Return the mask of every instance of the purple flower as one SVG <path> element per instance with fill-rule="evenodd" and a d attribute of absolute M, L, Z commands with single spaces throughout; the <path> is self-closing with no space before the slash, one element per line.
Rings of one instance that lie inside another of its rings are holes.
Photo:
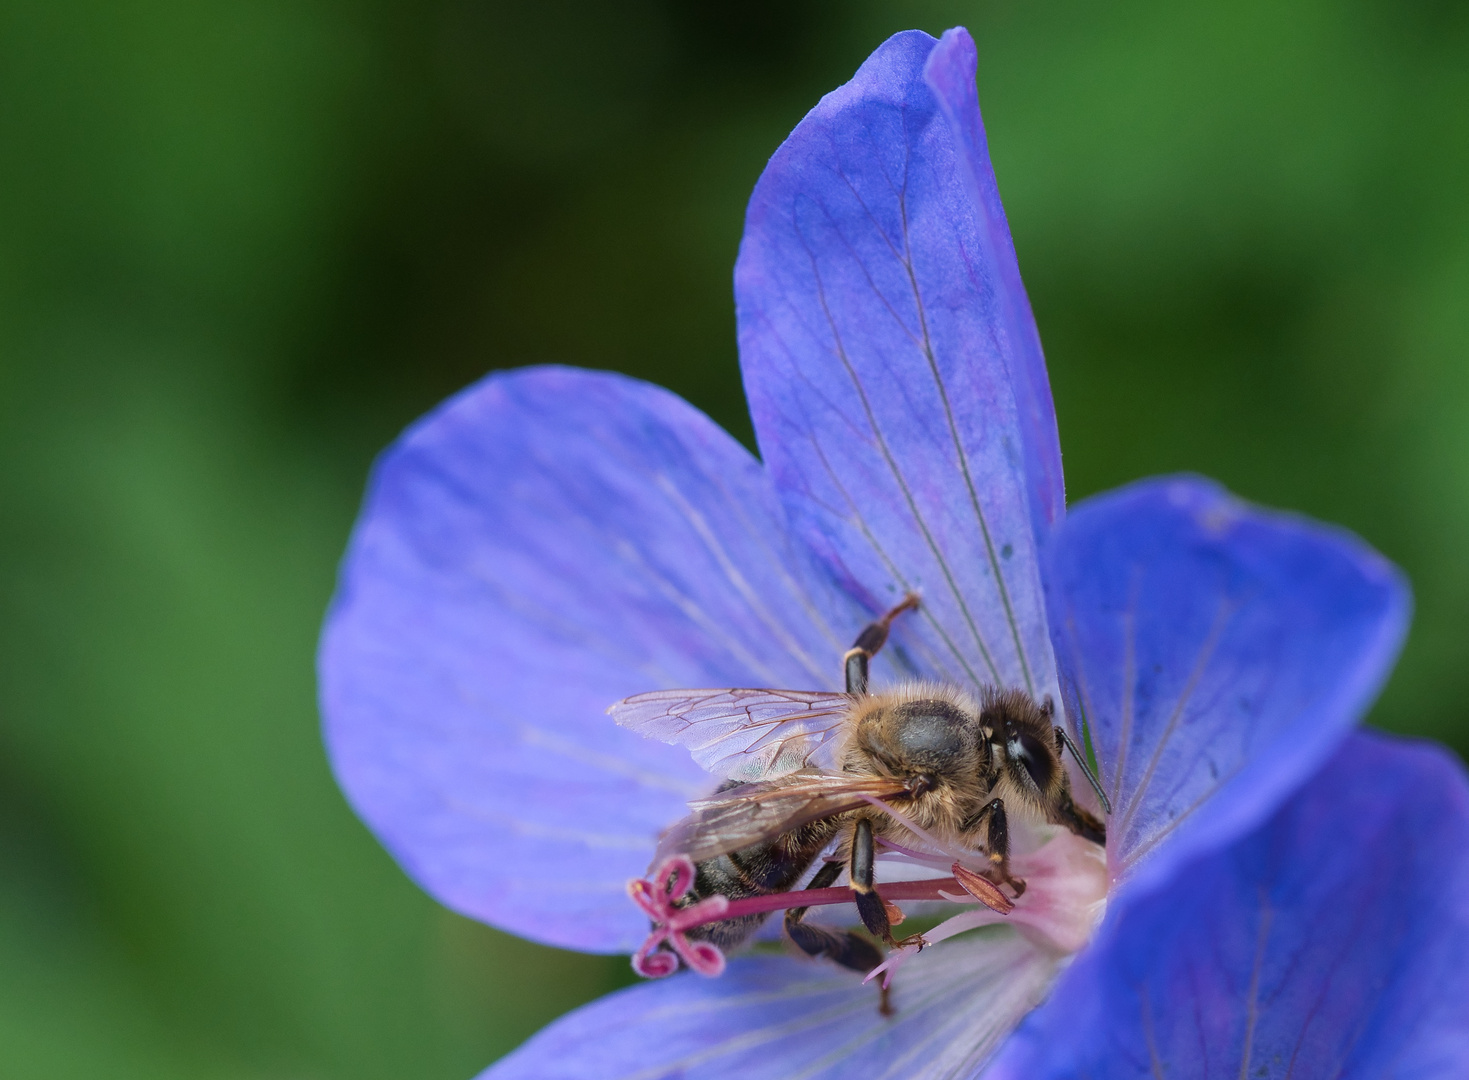
<path fill-rule="evenodd" d="M 352 803 L 417 882 L 453 909 L 542 942 L 591 951 L 633 953 L 657 915 L 668 943 L 713 972 L 724 958 L 695 952 L 663 894 L 626 888 L 647 872 L 657 836 L 715 783 L 685 748 L 639 738 L 604 715 L 611 702 L 648 689 L 729 686 L 835 690 L 852 635 L 911 589 L 923 604 L 897 622 L 872 677 L 1014 687 L 1061 700 L 1071 736 L 1091 742 L 1111 807 L 1106 854 L 1066 833 L 1033 840 L 1031 886 L 1009 916 L 973 904 L 960 919 L 1014 925 L 951 938 L 905 960 L 893 981 L 895 1017 L 879 1017 L 873 987 L 834 965 L 779 954 L 734 957 L 716 979 L 685 973 L 618 992 L 555 1023 L 486 1075 L 509 1077 L 959 1077 L 1142 1077 L 1443 1077 L 1469 1075 L 1469 795 L 1461 768 L 1438 748 L 1352 731 L 1389 669 L 1408 624 L 1408 589 L 1392 566 L 1347 533 L 1251 507 L 1195 477 L 1145 481 L 1065 510 L 1059 446 L 1044 363 L 990 166 L 974 88 L 975 47 L 962 29 L 938 41 L 915 31 L 892 38 L 799 124 L 756 185 L 735 277 L 742 364 L 763 463 L 671 393 L 615 375 L 542 367 L 488 377 L 415 426 L 379 461 L 323 636 L 320 667 L 327 745 Z"/>

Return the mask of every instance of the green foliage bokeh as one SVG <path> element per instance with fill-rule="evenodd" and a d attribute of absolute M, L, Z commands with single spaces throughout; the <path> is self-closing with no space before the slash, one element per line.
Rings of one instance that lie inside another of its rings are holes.
<path fill-rule="evenodd" d="M 446 913 L 409 883 L 343 804 L 316 735 L 314 640 L 371 456 L 421 411 L 491 368 L 547 361 L 620 369 L 673 387 L 746 439 L 729 282 L 746 197 L 766 158 L 801 114 L 895 29 L 968 24 L 980 45 L 979 83 L 998 175 L 1051 366 L 1072 499 L 1147 473 L 1186 469 L 1212 474 L 1250 498 L 1347 524 L 1408 569 L 1418 593 L 1415 631 L 1373 722 L 1468 747 L 1469 653 L 1469 7 L 1444 0 L 1173 4 L 1159 0 L 926 3 L 755 0 L 747 4 L 330 0 L 11 0 L 0 8 L 0 1074 L 19 1077 L 468 1077 L 555 1015 L 624 981 L 625 962 L 538 949 Z"/>

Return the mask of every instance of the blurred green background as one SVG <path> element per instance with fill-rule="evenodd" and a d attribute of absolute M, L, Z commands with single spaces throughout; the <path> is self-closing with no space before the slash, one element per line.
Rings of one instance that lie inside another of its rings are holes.
<path fill-rule="evenodd" d="M 801 114 L 895 29 L 968 24 L 979 42 L 981 98 L 1025 276 L 1047 346 L 1073 499 L 1152 471 L 1199 469 L 1255 499 L 1346 523 L 1407 568 L 1417 588 L 1418 620 L 1375 722 L 1469 745 L 1469 209 L 1469 6 L 1445 0 L 1185 5 L 1159 0 L 913 4 L 800 0 L 471 3 L 458 0 L 6 0 L 0 7 L 0 1075 L 11 1077 L 466 1078 L 552 1017 L 622 981 L 626 962 L 539 950 L 448 914 L 410 885 L 342 803 L 318 742 L 313 683 L 314 638 L 371 458 L 407 421 L 490 368 L 545 361 L 622 369 L 672 387 L 748 438 L 736 367 L 730 281 L 745 199 L 766 158 Z"/>

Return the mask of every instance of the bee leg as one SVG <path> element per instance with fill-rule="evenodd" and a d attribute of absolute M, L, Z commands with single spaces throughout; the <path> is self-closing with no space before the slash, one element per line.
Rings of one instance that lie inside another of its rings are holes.
<path fill-rule="evenodd" d="M 900 604 L 889 611 L 880 619 L 868 624 L 859 634 L 853 646 L 844 656 L 844 668 L 846 692 L 858 696 L 866 695 L 867 690 L 869 660 L 880 651 L 886 641 L 892 621 L 903 612 L 918 607 L 919 600 L 916 594 L 908 593 Z"/>
<path fill-rule="evenodd" d="M 899 948 L 915 944 L 921 947 L 926 943 L 920 934 L 899 940 L 893 939 L 887 907 L 875 888 L 873 876 L 874 844 L 871 822 L 864 818 L 856 823 L 851 850 L 850 879 L 856 905 L 865 927 L 873 934 L 891 946 Z"/>
<path fill-rule="evenodd" d="M 990 818 L 989 839 L 986 845 L 990 853 L 990 863 L 995 864 L 995 870 L 1003 882 L 1015 891 L 1017 896 L 1025 892 L 1025 881 L 1011 875 L 1009 868 L 1009 818 L 1005 813 L 1005 802 L 996 799 L 980 811 L 981 816 Z"/>
<path fill-rule="evenodd" d="M 1075 804 L 1069 791 L 1063 790 L 1059 794 L 1055 811 L 1056 822 L 1082 838 L 1102 846 L 1106 845 L 1106 832 L 1105 825 L 1084 808 Z"/>
<path fill-rule="evenodd" d="M 813 957 L 825 957 L 845 967 L 865 974 L 882 962 L 880 951 L 870 942 L 851 933 L 803 923 L 808 907 L 787 909 L 784 921 L 785 932 L 802 951 Z M 821 868 L 806 887 L 811 889 L 828 887 L 836 880 L 843 868 L 841 862 L 828 862 Z"/>

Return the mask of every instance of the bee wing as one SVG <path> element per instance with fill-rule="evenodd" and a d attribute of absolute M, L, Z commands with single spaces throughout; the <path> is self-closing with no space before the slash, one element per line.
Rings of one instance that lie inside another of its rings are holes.
<path fill-rule="evenodd" d="M 842 693 L 760 689 L 657 690 L 629 697 L 607 709 L 617 724 L 664 742 L 689 748 L 696 762 L 716 776 L 745 781 L 768 779 L 813 766 L 835 771 L 844 728 L 843 721 L 853 701 Z"/>
<path fill-rule="evenodd" d="M 867 805 L 863 795 L 880 799 L 904 793 L 909 789 L 903 781 L 887 777 L 832 774 L 804 771 L 771 780 L 743 784 L 690 804 L 692 813 L 669 829 L 661 836 L 654 864 L 680 853 L 696 863 L 770 839 L 809 823 Z"/>

